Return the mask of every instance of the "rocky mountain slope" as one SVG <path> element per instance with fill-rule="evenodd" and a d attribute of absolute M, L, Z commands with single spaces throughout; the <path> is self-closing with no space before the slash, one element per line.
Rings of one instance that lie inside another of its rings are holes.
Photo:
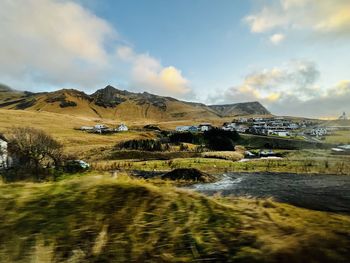
<path fill-rule="evenodd" d="M 232 104 L 220 105 L 210 105 L 209 107 L 214 110 L 222 116 L 225 117 L 231 116 L 250 115 L 269 115 L 271 114 L 261 103 L 256 101 L 257 102 L 249 102 Z"/>
<path fill-rule="evenodd" d="M 241 115 L 260 115 L 271 114 L 258 102 L 223 105 L 208 106 L 204 104 L 181 101 L 170 97 L 165 97 L 152 94 L 146 92 L 140 93 L 135 93 L 124 90 L 120 90 L 110 86 L 101 89 L 90 95 L 80 91 L 72 89 L 64 89 L 52 92 L 38 93 L 34 93 L 14 91 L 6 86 L 0 86 L 0 108 L 28 110 L 35 111 L 44 111 L 69 114 L 81 116 L 106 118 L 124 120 L 130 120 L 145 119 L 166 121 L 179 120 L 199 120 L 208 119 L 208 120 Z"/>

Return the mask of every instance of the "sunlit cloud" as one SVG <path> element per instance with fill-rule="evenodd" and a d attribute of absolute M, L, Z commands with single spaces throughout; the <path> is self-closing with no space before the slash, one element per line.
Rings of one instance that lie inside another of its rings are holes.
<path fill-rule="evenodd" d="M 272 0 L 274 1 L 265 2 L 258 11 L 248 15 L 243 20 L 249 25 L 251 32 L 258 33 L 268 32 L 276 29 L 288 31 L 289 30 L 309 30 L 317 34 L 346 35 L 350 35 L 350 2 L 347 0 Z"/>
<path fill-rule="evenodd" d="M 271 112 L 281 114 L 296 116 L 304 116 L 315 117 L 337 115 L 344 111 L 350 111 L 350 80 L 343 80 L 330 87 L 320 87 L 319 83 L 320 73 L 313 62 L 300 60 L 295 61 L 291 61 L 280 66 L 269 69 L 263 69 L 259 71 L 255 71 L 247 75 L 241 84 L 230 87 L 221 96 L 213 96 L 211 99 L 213 103 L 233 103 L 245 101 L 261 101 Z"/>
<path fill-rule="evenodd" d="M 131 47 L 126 46 L 122 46 L 117 49 L 116 53 L 119 59 L 123 60 L 131 65 L 131 73 L 130 84 L 141 87 L 161 95 L 174 95 L 182 97 L 190 92 L 189 81 L 182 75 L 181 71 L 173 66 L 163 67 L 160 61 L 152 57 L 148 54 L 142 54 L 135 53 Z"/>
<path fill-rule="evenodd" d="M 87 90 L 101 87 L 119 76 L 126 78 L 126 86 L 136 88 L 138 84 L 143 91 L 153 91 L 161 94 L 182 95 L 190 92 L 189 82 L 175 66 L 163 66 L 159 60 L 146 53 L 138 53 L 129 45 L 125 45 L 125 42 L 114 27 L 106 20 L 95 15 L 91 11 L 72 1 L 48 0 L 28 0 L 26 1 L 0 1 L 0 79 L 17 88 L 28 89 L 35 88 L 39 85 L 59 88 L 64 87 L 72 87 Z M 113 51 L 117 49 L 117 56 Z"/>
<path fill-rule="evenodd" d="M 273 34 L 270 38 L 270 42 L 275 45 L 279 45 L 281 43 L 285 40 L 285 35 L 281 34 Z"/>

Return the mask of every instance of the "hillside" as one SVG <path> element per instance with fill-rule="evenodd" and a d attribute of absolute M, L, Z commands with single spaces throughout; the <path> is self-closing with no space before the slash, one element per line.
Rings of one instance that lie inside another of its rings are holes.
<path fill-rule="evenodd" d="M 132 131 L 104 136 L 82 132 L 73 128 L 75 128 L 86 125 L 87 126 L 101 123 L 100 119 L 91 118 L 43 111 L 39 112 L 0 109 L 0 133 L 5 133 L 15 126 L 27 127 L 28 126 L 42 130 L 50 134 L 56 139 L 63 143 L 67 152 L 80 155 L 87 152 L 88 150 L 103 147 L 110 147 L 122 141 L 136 139 L 150 139 L 156 136 L 151 132 L 140 132 Z M 120 124 L 120 122 L 103 120 L 103 123 L 111 127 L 115 127 Z M 133 125 L 133 122 L 128 122 L 128 125 Z"/>
<path fill-rule="evenodd" d="M 165 97 L 152 94 L 146 92 L 140 93 L 119 90 L 111 86 L 108 86 L 90 95 L 80 91 L 71 89 L 65 89 L 52 92 L 39 93 L 15 92 L 7 88 L 0 94 L 0 108 L 35 111 L 44 111 L 89 117 L 95 117 L 107 119 L 116 119 L 124 121 L 133 120 L 171 121 L 174 120 L 191 120 L 195 121 L 216 120 L 224 117 L 228 117 L 240 115 L 259 115 L 270 114 L 260 103 L 256 102 L 217 106 L 209 106 L 199 103 L 186 102 L 169 97 Z"/>
<path fill-rule="evenodd" d="M 225 117 L 232 116 L 253 115 L 271 115 L 271 114 L 261 103 L 257 102 L 248 102 L 244 103 L 231 104 L 221 105 L 210 105 L 209 107 L 217 112 L 222 116 Z"/>
<path fill-rule="evenodd" d="M 229 201 L 208 198 L 195 193 L 177 189 L 164 185 L 160 187 L 142 181 L 129 179 L 124 177 L 117 179 L 87 176 L 79 179 L 69 180 L 58 183 L 0 185 L 0 262 L 194 262 L 331 262 L 346 262 L 350 255 L 350 245 L 349 241 L 350 217 L 321 212 L 309 211 L 299 208 L 266 200 L 233 199 Z"/>

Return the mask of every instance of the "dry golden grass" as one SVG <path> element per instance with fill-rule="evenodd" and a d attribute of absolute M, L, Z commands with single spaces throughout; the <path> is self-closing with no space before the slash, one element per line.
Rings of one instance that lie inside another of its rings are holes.
<path fill-rule="evenodd" d="M 200 155 L 205 158 L 212 158 L 223 159 L 227 160 L 236 161 L 240 160 L 244 158 L 244 155 L 241 153 L 234 151 L 217 151 L 215 152 L 205 152 Z"/>
<path fill-rule="evenodd" d="M 140 132 L 132 131 L 107 135 L 92 134 L 73 129 L 85 125 L 87 126 L 101 123 L 112 126 L 120 125 L 120 122 L 112 120 L 72 116 L 63 114 L 46 112 L 37 112 L 18 110 L 10 110 L 0 109 L 0 132 L 5 132 L 12 127 L 17 126 L 27 126 L 41 129 L 50 134 L 62 143 L 63 143 L 67 152 L 77 154 L 79 155 L 95 148 L 112 146 L 122 141 L 127 140 L 147 138 L 154 138 L 154 134 L 151 132 Z"/>

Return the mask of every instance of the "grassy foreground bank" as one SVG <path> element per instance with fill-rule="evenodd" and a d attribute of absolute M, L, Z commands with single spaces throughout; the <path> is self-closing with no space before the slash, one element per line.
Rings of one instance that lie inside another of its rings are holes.
<path fill-rule="evenodd" d="M 198 194 L 173 188 L 165 184 L 157 186 L 145 181 L 126 178 L 111 179 L 95 176 L 90 176 L 56 183 L 34 184 L 0 184 L 0 262 L 183 262 L 196 261 L 229 262 L 346 262 L 350 256 L 350 216 L 311 211 L 267 200 L 208 198 Z"/>

